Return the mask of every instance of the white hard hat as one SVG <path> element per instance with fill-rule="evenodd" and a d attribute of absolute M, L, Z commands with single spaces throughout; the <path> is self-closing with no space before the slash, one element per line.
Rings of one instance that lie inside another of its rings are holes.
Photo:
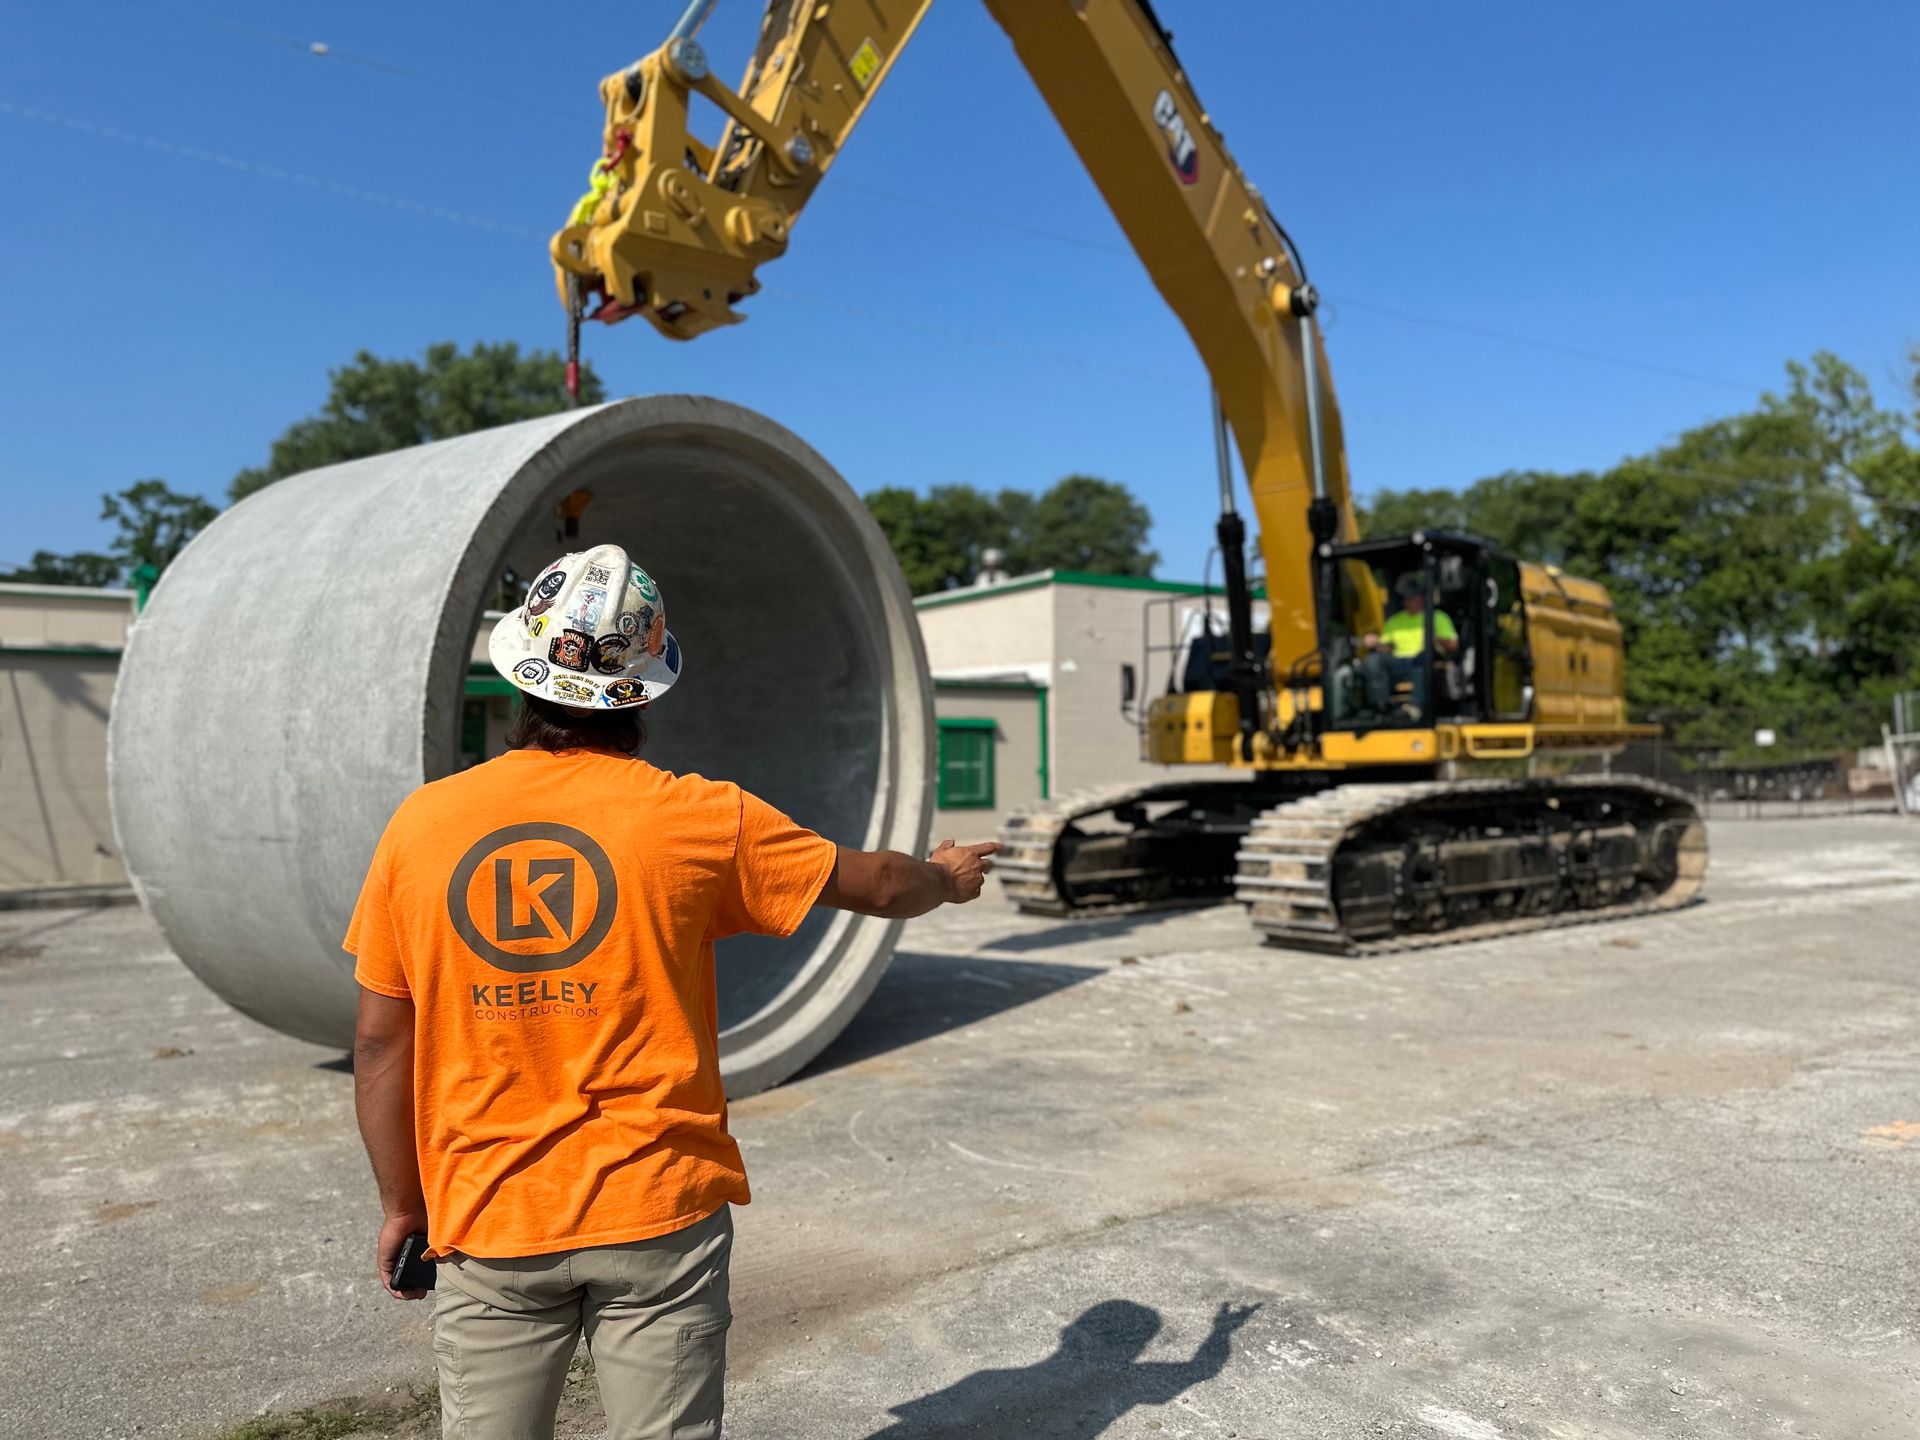
<path fill-rule="evenodd" d="M 574 709 L 645 706 L 669 689 L 681 673 L 681 654 L 675 637 L 666 629 L 663 599 L 655 582 L 615 544 L 560 556 L 534 579 L 523 606 L 503 616 L 493 629 L 488 652 L 494 667 L 519 690 Z"/>

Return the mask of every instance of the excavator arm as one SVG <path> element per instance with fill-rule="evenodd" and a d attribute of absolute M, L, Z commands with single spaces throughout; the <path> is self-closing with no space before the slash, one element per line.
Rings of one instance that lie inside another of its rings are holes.
<path fill-rule="evenodd" d="M 1339 414 L 1314 318 L 1316 300 L 1297 251 L 1210 121 L 1150 6 L 1140 0 L 985 0 L 1165 299 L 1195 343 L 1243 460 L 1264 556 L 1277 670 L 1317 653 L 1310 547 L 1320 540 L 1356 538 Z M 797 218 L 914 32 L 931 0 L 772 0 L 755 53 L 737 92 L 714 78 L 696 35 L 714 0 L 695 0 L 660 50 L 600 82 L 607 115 L 594 188 L 551 244 L 563 296 L 579 315 L 591 294 L 602 298 L 591 317 L 614 322 L 638 313 L 671 338 L 687 339 L 743 318 L 734 307 L 758 289 L 757 268 L 784 253 Z M 1243 732 L 1250 739 L 1256 704 L 1250 634 L 1243 602 L 1234 618 Z M 725 120 L 717 142 L 704 144 L 688 128 L 695 93 L 717 106 Z M 1231 579 L 1245 531 L 1231 512 L 1220 533 Z M 1224 509 L 1232 512 L 1232 491 L 1222 466 Z"/>
<path fill-rule="evenodd" d="M 785 252 L 792 227 L 932 0 L 879 0 L 875 3 L 824 3 L 820 0 L 771 0 L 745 81 L 734 91 L 714 76 L 696 34 L 716 0 L 694 0 L 661 48 L 599 84 L 606 115 L 602 157 L 593 165 L 592 187 L 550 245 L 564 302 L 581 305 L 589 294 L 603 298 L 592 318 L 613 322 L 641 314 L 670 339 L 689 339 L 745 318 L 733 307 L 758 290 L 757 268 Z M 691 99 L 697 94 L 718 108 L 725 123 L 716 143 L 702 142 L 691 131 Z"/>
<path fill-rule="evenodd" d="M 1514 564 L 1501 623 L 1507 627 L 1508 703 L 1451 720 L 1353 649 L 1322 651 L 1318 608 L 1360 633 L 1380 628 L 1383 592 L 1366 556 L 1399 553 L 1429 599 L 1446 569 L 1431 533 L 1357 543 L 1340 419 L 1314 318 L 1317 301 L 1296 248 L 1223 144 L 1147 0 L 984 0 L 1201 357 L 1214 385 L 1231 650 L 1221 690 L 1159 696 L 1149 723 L 1161 759 L 1239 762 L 1264 782 L 1183 781 L 1074 792 L 1009 815 L 998 868 L 1007 894 L 1025 911 L 1060 914 L 1241 899 L 1260 932 L 1284 944 L 1356 952 L 1669 909 L 1695 895 L 1706 863 L 1701 823 L 1690 801 L 1665 787 L 1614 777 L 1409 784 L 1437 762 L 1484 753 L 1509 764 L 1547 741 L 1568 748 L 1616 745 L 1628 735 L 1618 677 L 1619 631 L 1603 589 L 1535 572 L 1522 609 Z M 741 320 L 735 307 L 758 288 L 757 268 L 784 252 L 798 215 L 862 116 L 931 0 L 771 0 L 746 78 L 736 92 L 712 78 L 696 32 L 715 0 L 694 0 L 662 49 L 601 83 L 608 120 L 591 190 L 551 246 L 575 336 L 590 293 L 607 322 L 638 314 L 675 339 Z M 1272 610 L 1270 658 L 1257 656 L 1225 435 L 1231 430 L 1248 477 Z M 1474 611 L 1502 594 L 1483 541 L 1439 536 L 1462 578 L 1450 592 Z M 722 111 L 724 127 L 711 145 L 690 133 L 689 106 L 696 93 Z M 1463 663 L 1447 673 L 1466 697 L 1481 676 Z M 1530 655 L 1537 695 L 1523 700 L 1520 677 Z M 1369 672 L 1381 696 L 1359 703 Z"/>

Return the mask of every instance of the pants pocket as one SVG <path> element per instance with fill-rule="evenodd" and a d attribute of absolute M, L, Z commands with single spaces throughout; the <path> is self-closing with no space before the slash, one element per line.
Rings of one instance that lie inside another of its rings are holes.
<path fill-rule="evenodd" d="M 723 1414 L 726 1334 L 731 1322 L 728 1316 L 687 1324 L 678 1332 L 670 1395 L 671 1411 L 670 1440 L 720 1440 Z"/>
<path fill-rule="evenodd" d="M 462 1435 L 466 1409 L 465 1375 L 459 1346 L 451 1331 L 450 1312 L 464 1303 L 470 1303 L 462 1292 L 444 1284 L 437 1287 L 432 1303 L 434 1308 L 432 1349 L 435 1356 L 441 1412 L 442 1435 L 448 1440 L 457 1440 Z"/>

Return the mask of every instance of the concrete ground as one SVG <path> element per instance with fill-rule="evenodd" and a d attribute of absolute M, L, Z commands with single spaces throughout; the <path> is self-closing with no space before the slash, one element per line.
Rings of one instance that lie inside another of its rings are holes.
<path fill-rule="evenodd" d="M 796 1081 L 735 1108 L 757 1199 L 739 1214 L 728 1434 L 738 1440 L 962 1437 L 1846 1437 L 1920 1435 L 1920 1248 L 1920 824 L 1864 818 L 1718 825 L 1708 903 L 1671 916 L 1355 963 L 1257 947 L 1233 909 L 1075 925 L 1020 918 L 995 899 L 916 923 L 878 996 L 824 1060 Z M 0 1283 L 0 1436 L 217 1436 L 251 1416 L 345 1394 L 400 1395 L 432 1375 L 424 1310 L 384 1299 L 367 1273 L 375 1212 L 339 1060 L 232 1014 L 173 961 L 137 910 L 0 914 L 0 1210 L 12 1238 Z M 596 1434 L 590 1383 L 570 1387 L 568 1433 Z"/>

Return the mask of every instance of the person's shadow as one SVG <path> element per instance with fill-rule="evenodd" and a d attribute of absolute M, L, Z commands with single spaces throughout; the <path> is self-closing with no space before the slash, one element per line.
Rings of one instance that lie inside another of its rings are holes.
<path fill-rule="evenodd" d="M 1260 1306 L 1219 1305 L 1209 1334 L 1189 1361 L 1142 1362 L 1137 1358 L 1161 1329 L 1161 1316 L 1150 1307 L 1126 1300 L 1111 1300 L 1092 1306 L 1064 1329 L 1056 1352 L 1036 1364 L 1022 1368 L 981 1370 L 940 1391 L 889 1408 L 896 1421 L 867 1440 L 941 1440 L 965 1436 L 1043 1437 L 1047 1440 L 1092 1440 L 1136 1406 L 1166 1404 L 1193 1386 L 1220 1374 L 1230 1355 L 1230 1338 Z"/>

